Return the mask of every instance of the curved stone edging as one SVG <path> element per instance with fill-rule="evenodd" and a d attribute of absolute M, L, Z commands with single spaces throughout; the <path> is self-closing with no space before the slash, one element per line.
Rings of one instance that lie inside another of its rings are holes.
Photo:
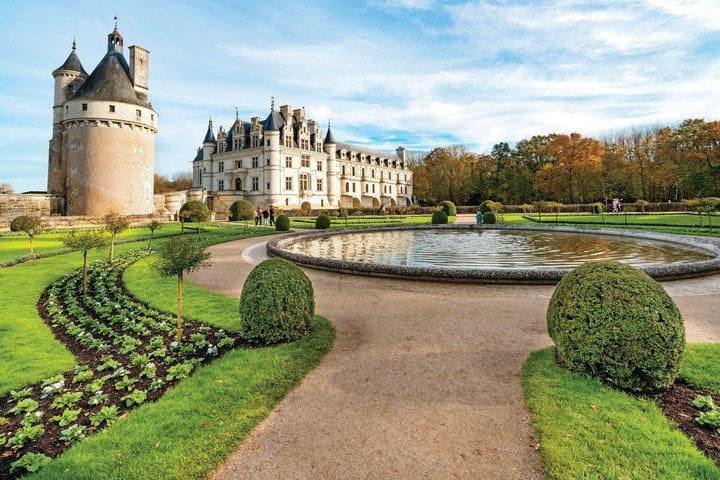
<path fill-rule="evenodd" d="M 672 280 L 702 276 L 720 272 L 720 242 L 679 235 L 606 228 L 546 227 L 527 225 L 500 225 L 418 225 L 394 227 L 365 227 L 336 230 L 313 231 L 296 233 L 267 243 L 267 251 L 269 255 L 287 259 L 302 266 L 345 273 L 418 280 L 483 283 L 527 284 L 554 284 L 573 269 L 560 269 L 518 268 L 514 269 L 484 268 L 474 268 L 468 269 L 437 267 L 414 267 L 330 259 L 295 253 L 282 247 L 299 239 L 318 238 L 332 236 L 340 233 L 406 230 L 441 229 L 462 230 L 475 229 L 553 231 L 562 232 L 607 235 L 648 239 L 673 243 L 680 243 L 692 249 L 712 254 L 715 258 L 698 262 L 642 266 L 640 269 L 657 280 Z"/>

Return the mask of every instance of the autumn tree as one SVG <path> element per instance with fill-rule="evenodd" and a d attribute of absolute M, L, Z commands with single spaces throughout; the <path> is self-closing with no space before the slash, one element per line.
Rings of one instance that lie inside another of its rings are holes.
<path fill-rule="evenodd" d="M 112 265 L 114 258 L 114 247 L 116 235 L 128 228 L 129 222 L 127 218 L 115 212 L 111 212 L 104 217 L 104 226 L 106 231 L 110 232 L 111 237 L 108 262 Z"/>
<path fill-rule="evenodd" d="M 32 261 L 34 257 L 34 251 L 33 240 L 35 235 L 42 232 L 42 219 L 38 216 L 31 216 L 21 215 L 12 220 L 10 227 L 11 231 L 21 231 L 27 234 L 29 238 L 29 244 L 30 252 L 29 257 Z"/>
<path fill-rule="evenodd" d="M 427 175 L 428 183 L 428 196 L 425 201 L 436 203 L 443 200 L 449 200 L 456 204 L 462 205 L 466 203 L 471 190 L 468 175 L 471 166 L 476 157 L 462 146 L 452 146 L 445 148 L 436 148 L 423 160 L 422 165 Z"/>
<path fill-rule="evenodd" d="M 156 267 L 162 276 L 177 276 L 177 336 L 178 342 L 182 342 L 182 287 L 183 273 L 190 272 L 209 265 L 208 261 L 210 253 L 205 252 L 203 247 L 194 242 L 191 238 L 173 237 L 170 240 L 160 246 L 159 253 L 159 260 L 156 264 Z"/>
<path fill-rule="evenodd" d="M 69 235 L 62 238 L 62 241 L 65 246 L 74 250 L 81 250 L 83 254 L 83 263 L 82 276 L 83 294 L 87 294 L 87 254 L 89 250 L 95 248 L 99 250 L 108 244 L 106 239 L 101 232 L 92 230 L 94 231 L 86 231 L 79 233 L 72 231 Z"/>

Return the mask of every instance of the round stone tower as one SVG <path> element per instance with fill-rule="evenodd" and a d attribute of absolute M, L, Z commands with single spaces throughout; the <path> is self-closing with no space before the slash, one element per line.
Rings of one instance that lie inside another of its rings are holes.
<path fill-rule="evenodd" d="M 102 215 L 112 211 L 124 214 L 153 214 L 154 137 L 157 131 L 157 114 L 148 101 L 148 51 L 136 46 L 130 47 L 131 66 L 126 61 L 123 54 L 123 39 L 116 27 L 108 36 L 108 52 L 93 71 L 60 105 L 59 120 L 59 148 L 63 162 L 59 177 L 63 184 L 63 191 L 66 197 L 66 215 Z M 49 191 L 56 188 L 58 179 L 49 177 Z M 53 153 L 51 140 L 50 169 L 53 170 Z M 58 81 L 56 76 L 56 105 L 57 101 Z"/>

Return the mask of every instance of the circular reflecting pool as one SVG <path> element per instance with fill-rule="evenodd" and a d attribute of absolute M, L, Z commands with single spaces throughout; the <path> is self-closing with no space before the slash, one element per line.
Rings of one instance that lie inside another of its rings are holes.
<path fill-rule="evenodd" d="M 310 232 L 269 243 L 268 250 L 271 254 L 287 258 L 304 265 L 355 273 L 467 281 L 554 283 L 572 268 L 589 261 L 602 260 L 618 260 L 638 267 L 655 277 L 664 279 L 702 275 L 720 270 L 719 250 L 716 244 L 678 236 L 616 230 L 560 228 L 553 229 L 505 226 L 451 226 L 444 228 L 397 228 Z"/>

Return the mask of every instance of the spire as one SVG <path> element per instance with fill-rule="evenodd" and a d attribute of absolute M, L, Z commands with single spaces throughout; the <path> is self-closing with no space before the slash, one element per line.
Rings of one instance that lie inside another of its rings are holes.
<path fill-rule="evenodd" d="M 72 46 L 72 50 L 73 52 L 76 51 L 76 39 L 74 36 Z"/>
<path fill-rule="evenodd" d="M 211 143 L 215 144 L 217 143 L 213 131 L 213 126 L 211 117 L 210 117 L 208 125 L 208 129 L 204 139 L 202 143 Z"/>
<path fill-rule="evenodd" d="M 235 107 L 236 113 L 236 121 L 240 119 L 239 118 L 238 107 L 237 106 Z"/>
<path fill-rule="evenodd" d="M 330 121 L 328 118 L 328 127 L 325 139 L 323 143 L 326 144 L 334 144 L 336 143 L 333 137 L 330 125 Z"/>
<path fill-rule="evenodd" d="M 54 71 L 53 74 L 62 70 L 68 71 L 77 72 L 85 76 L 88 75 L 82 66 L 76 52 L 76 42 L 74 37 L 72 45 L 72 49 L 69 55 L 63 64 Z"/>
<path fill-rule="evenodd" d="M 274 112 L 275 105 L 274 96 L 271 96 L 271 112 Z"/>

